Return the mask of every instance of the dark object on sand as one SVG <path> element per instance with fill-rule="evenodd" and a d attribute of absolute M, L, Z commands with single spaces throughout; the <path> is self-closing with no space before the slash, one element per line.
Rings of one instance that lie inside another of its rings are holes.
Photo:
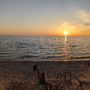
<path fill-rule="evenodd" d="M 33 70 L 36 71 L 37 71 L 37 73 L 39 84 L 43 85 L 45 88 L 45 90 L 52 90 L 53 86 L 55 87 L 55 90 L 58 90 L 57 86 L 54 84 L 50 82 L 49 83 L 47 77 L 46 72 L 40 72 L 40 71 L 37 64 L 33 66 Z"/>
<path fill-rule="evenodd" d="M 33 71 L 36 71 L 38 66 L 37 64 L 33 66 Z"/>
<path fill-rule="evenodd" d="M 89 62 L 89 67 L 90 65 L 90 60 Z"/>
<path fill-rule="evenodd" d="M 33 66 L 33 71 L 37 71 L 37 73 L 38 79 L 40 84 L 45 84 L 47 80 L 46 73 L 44 72 L 40 72 L 40 71 L 37 64 Z"/>

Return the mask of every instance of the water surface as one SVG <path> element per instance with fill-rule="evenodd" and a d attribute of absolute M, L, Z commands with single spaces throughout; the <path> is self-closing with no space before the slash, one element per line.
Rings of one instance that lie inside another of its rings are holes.
<path fill-rule="evenodd" d="M 82 59 L 86 60 L 90 60 L 90 37 L 68 37 L 67 43 L 66 41 L 65 43 L 64 37 L 47 37 L 49 36 L 43 37 L 30 37 L 26 36 L 28 37 L 22 36 L 0 36 L 0 60 L 31 60 L 35 59 L 40 60 L 54 60 L 52 59 L 59 60 L 69 60 L 69 58 L 71 59 L 84 60 Z"/>

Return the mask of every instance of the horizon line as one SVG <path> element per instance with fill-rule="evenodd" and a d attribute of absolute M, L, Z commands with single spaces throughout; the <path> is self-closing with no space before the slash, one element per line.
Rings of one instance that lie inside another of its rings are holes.
<path fill-rule="evenodd" d="M 65 36 L 63 35 L 20 35 L 16 34 L 18 35 L 14 35 L 8 34 L 9 35 L 5 34 L 0 34 L 0 36 L 27 36 L 27 37 L 31 36 L 35 37 L 33 36 L 40 37 L 38 36 L 45 37 L 43 36 L 55 37 L 60 37 L 58 36 L 63 37 Z M 68 37 L 90 37 L 90 35 L 68 35 Z"/>

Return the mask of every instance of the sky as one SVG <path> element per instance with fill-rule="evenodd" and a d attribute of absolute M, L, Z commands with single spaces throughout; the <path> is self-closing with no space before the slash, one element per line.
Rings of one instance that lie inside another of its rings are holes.
<path fill-rule="evenodd" d="M 78 35 L 86 36 L 90 36 L 90 0 L 0 0 L 0 35 L 61 35 L 59 36 L 63 35 L 63 32 L 66 31 L 72 36 L 80 36 Z"/>

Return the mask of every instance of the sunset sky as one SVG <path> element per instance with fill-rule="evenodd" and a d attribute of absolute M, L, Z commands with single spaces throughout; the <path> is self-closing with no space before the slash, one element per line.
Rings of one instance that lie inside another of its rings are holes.
<path fill-rule="evenodd" d="M 0 0 L 0 35 L 58 35 L 62 36 L 64 31 L 68 31 L 69 35 L 74 36 L 82 35 L 85 36 L 90 36 L 90 0 Z"/>

